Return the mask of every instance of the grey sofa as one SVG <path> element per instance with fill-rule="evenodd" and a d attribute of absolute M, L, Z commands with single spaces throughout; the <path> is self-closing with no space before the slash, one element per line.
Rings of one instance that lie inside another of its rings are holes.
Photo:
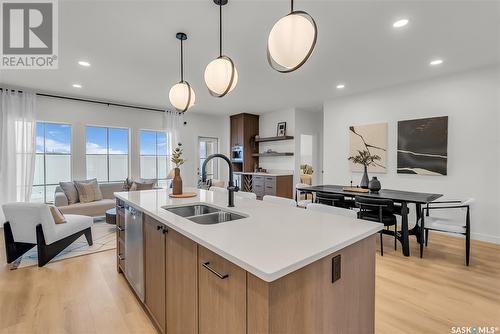
<path fill-rule="evenodd" d="M 54 205 L 60 209 L 63 214 L 73 214 L 96 217 L 103 216 L 108 209 L 115 207 L 115 203 L 114 192 L 120 192 L 123 188 L 123 183 L 104 183 L 99 185 L 103 198 L 102 200 L 86 203 L 82 203 L 78 202 L 74 204 L 68 205 L 68 200 L 62 189 L 58 186 L 56 187 Z"/>

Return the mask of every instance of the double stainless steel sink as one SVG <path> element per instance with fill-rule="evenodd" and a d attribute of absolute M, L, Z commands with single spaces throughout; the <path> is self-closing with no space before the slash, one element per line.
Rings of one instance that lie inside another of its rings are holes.
<path fill-rule="evenodd" d="M 174 206 L 167 206 L 161 207 L 164 209 L 175 214 L 190 220 L 196 223 L 206 225 L 216 224 L 224 222 L 236 220 L 246 218 L 244 215 L 228 211 L 223 210 L 217 207 L 212 206 L 200 203 L 195 204 L 184 205 Z"/>

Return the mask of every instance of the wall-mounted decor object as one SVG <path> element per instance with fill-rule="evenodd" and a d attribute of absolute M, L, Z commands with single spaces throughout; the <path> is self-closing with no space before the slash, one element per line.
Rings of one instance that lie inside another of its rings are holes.
<path fill-rule="evenodd" d="M 215 97 L 223 97 L 234 89 L 238 80 L 238 74 L 236 68 L 232 59 L 225 55 L 223 55 L 222 46 L 222 7 L 228 3 L 228 0 L 213 0 L 215 4 L 219 7 L 219 56 L 208 64 L 205 70 L 204 77 L 207 87 L 211 95 Z"/>
<path fill-rule="evenodd" d="M 286 136 L 286 122 L 279 122 L 277 126 L 277 137 Z"/>
<path fill-rule="evenodd" d="M 290 12 L 275 23 L 268 37 L 267 50 L 267 56 L 268 62 L 273 69 L 279 72 L 284 73 L 292 72 L 299 68 L 308 60 L 314 49 L 317 39 L 317 27 L 315 21 L 306 11 L 294 10 L 294 1 L 290 0 Z"/>
<path fill-rule="evenodd" d="M 195 95 L 194 91 L 188 82 L 184 80 L 183 65 L 183 41 L 187 40 L 187 35 L 182 32 L 177 32 L 176 37 L 180 42 L 180 80 L 178 83 L 171 87 L 169 94 L 169 100 L 176 110 L 180 112 L 184 112 L 194 105 L 195 101 Z"/>
<path fill-rule="evenodd" d="M 349 156 L 355 156 L 361 151 L 368 151 L 369 154 L 379 156 L 381 160 L 377 160 L 368 166 L 368 172 L 377 173 L 387 173 L 387 131 L 388 127 L 387 122 L 379 123 L 351 126 L 349 128 L 350 143 Z M 364 166 L 352 162 L 351 159 L 350 167 L 352 172 L 364 172 Z"/>
<path fill-rule="evenodd" d="M 442 117 L 438 117 L 401 121 L 398 122 L 398 140 L 397 163 L 397 172 L 405 174 L 442 175 L 447 175 L 447 155 L 448 133 L 448 115 Z"/>

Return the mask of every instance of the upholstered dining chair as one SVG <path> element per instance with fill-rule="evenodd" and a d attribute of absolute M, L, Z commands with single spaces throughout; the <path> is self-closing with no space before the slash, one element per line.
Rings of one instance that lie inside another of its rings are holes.
<path fill-rule="evenodd" d="M 315 202 L 318 203 L 328 205 L 345 208 L 349 209 L 355 207 L 355 201 L 351 199 L 346 199 L 344 195 L 337 194 L 325 193 L 317 192 Z"/>
<path fill-rule="evenodd" d="M 212 186 L 208 189 L 211 191 L 226 193 L 227 193 L 228 190 L 226 188 L 214 186 Z"/>
<path fill-rule="evenodd" d="M 93 223 L 93 218 L 87 216 L 66 214 L 64 216 L 66 223 L 56 224 L 50 210 L 49 206 L 45 204 L 33 203 L 10 203 L 2 205 L 6 221 L 4 224 L 4 234 L 7 258 L 7 263 L 13 262 L 32 248 L 37 246 L 38 256 L 38 266 L 42 267 L 58 254 L 82 235 L 84 234 L 90 247 L 93 243 L 92 238 L 91 227 Z"/>
<path fill-rule="evenodd" d="M 239 191 L 234 193 L 236 197 L 247 199 L 255 199 L 257 198 L 255 193 L 249 192 Z"/>
<path fill-rule="evenodd" d="M 429 230 L 439 231 L 444 232 L 465 235 L 466 257 L 466 266 L 469 266 L 470 258 L 470 223 L 470 209 L 475 200 L 471 198 L 468 199 L 463 201 L 456 200 L 442 201 L 428 203 L 426 207 L 422 209 L 422 213 L 420 223 L 422 241 L 423 239 L 423 233 L 425 230 L 425 245 L 427 248 L 429 237 Z M 458 221 L 449 216 L 442 216 L 432 215 L 440 211 L 445 211 L 460 210 L 464 212 L 464 221 Z M 420 257 L 423 257 L 424 242 L 420 242 Z"/>
<path fill-rule="evenodd" d="M 331 214 L 340 215 L 352 218 L 357 218 L 357 212 L 353 210 L 349 209 L 327 205 L 315 203 L 311 203 L 306 206 L 307 211 L 308 210 L 309 210 L 327 213 Z"/>
<path fill-rule="evenodd" d="M 297 202 L 295 200 L 288 198 L 281 197 L 269 195 L 265 195 L 263 198 L 263 201 L 269 202 L 282 205 L 291 206 L 297 206 Z"/>

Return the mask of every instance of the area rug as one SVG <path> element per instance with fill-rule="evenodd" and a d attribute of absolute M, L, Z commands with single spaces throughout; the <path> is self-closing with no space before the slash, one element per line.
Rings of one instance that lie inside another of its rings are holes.
<path fill-rule="evenodd" d="M 83 235 L 70 245 L 53 259 L 48 263 L 75 257 L 104 251 L 116 248 L 116 229 L 115 225 L 111 225 L 104 222 L 95 222 L 92 227 L 93 245 L 89 246 L 84 235 Z M 38 265 L 37 248 L 35 247 L 10 264 L 10 269 L 15 270 L 21 268 Z"/>

